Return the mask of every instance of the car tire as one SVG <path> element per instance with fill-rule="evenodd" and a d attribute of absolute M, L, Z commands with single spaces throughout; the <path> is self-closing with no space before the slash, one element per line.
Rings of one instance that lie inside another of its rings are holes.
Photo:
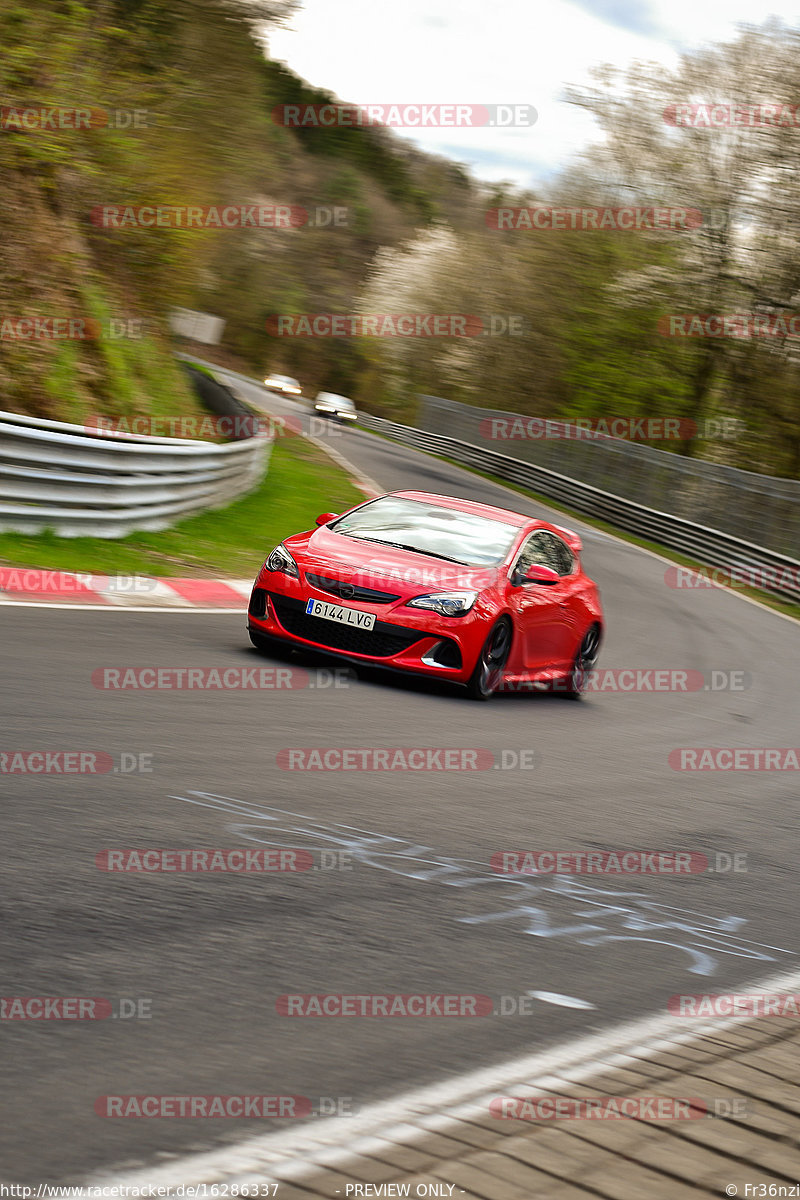
<path fill-rule="evenodd" d="M 588 689 L 591 674 L 596 664 L 601 642 L 601 630 L 597 624 L 593 624 L 583 636 L 570 672 L 564 681 L 564 694 L 571 700 L 581 700 Z"/>
<path fill-rule="evenodd" d="M 249 629 L 248 632 L 250 640 L 252 644 L 258 652 L 274 658 L 286 659 L 292 654 L 292 648 L 287 646 L 278 639 L 263 635 Z"/>
<path fill-rule="evenodd" d="M 467 691 L 470 698 L 477 701 L 488 701 L 502 682 L 504 668 L 510 652 L 512 636 L 512 628 L 509 619 L 504 617 L 496 622 L 488 636 L 480 653 L 474 670 L 467 685 Z"/>

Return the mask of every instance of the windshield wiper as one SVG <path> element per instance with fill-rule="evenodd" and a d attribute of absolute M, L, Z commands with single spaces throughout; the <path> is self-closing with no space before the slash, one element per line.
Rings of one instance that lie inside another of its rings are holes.
<path fill-rule="evenodd" d="M 358 540 L 367 541 L 382 545 L 386 545 L 424 555 L 433 557 L 465 566 L 469 565 L 461 560 L 431 551 L 421 549 L 415 546 L 382 539 L 366 537 L 355 534 L 348 534 Z"/>
<path fill-rule="evenodd" d="M 399 548 L 417 553 L 433 557 L 446 561 L 466 566 L 469 565 L 461 560 L 435 552 L 421 549 L 415 546 L 396 543 L 391 543 Z"/>

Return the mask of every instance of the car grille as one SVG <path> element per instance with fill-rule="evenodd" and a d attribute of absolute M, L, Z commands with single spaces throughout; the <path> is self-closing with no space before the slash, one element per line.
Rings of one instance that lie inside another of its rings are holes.
<path fill-rule="evenodd" d="M 353 628 L 305 613 L 305 602 L 270 593 L 271 606 L 280 624 L 293 635 L 345 653 L 363 654 L 371 657 L 386 658 L 394 656 L 428 635 L 418 631 L 378 621 L 371 631 Z"/>
<path fill-rule="evenodd" d="M 305 572 L 305 577 L 308 582 L 318 589 L 343 599 L 369 603 L 384 604 L 393 602 L 399 599 L 399 595 L 372 589 L 333 578 Z"/>

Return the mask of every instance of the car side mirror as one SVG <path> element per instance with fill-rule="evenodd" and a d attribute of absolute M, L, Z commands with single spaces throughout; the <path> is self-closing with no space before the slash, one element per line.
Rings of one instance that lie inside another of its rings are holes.
<path fill-rule="evenodd" d="M 315 523 L 318 526 L 326 524 L 336 518 L 339 514 L 329 512 L 321 514 L 316 518 Z"/>
<path fill-rule="evenodd" d="M 559 583 L 561 578 L 556 571 L 544 565 L 534 564 L 528 570 L 524 576 L 522 582 L 524 583 L 544 585 L 553 585 Z"/>

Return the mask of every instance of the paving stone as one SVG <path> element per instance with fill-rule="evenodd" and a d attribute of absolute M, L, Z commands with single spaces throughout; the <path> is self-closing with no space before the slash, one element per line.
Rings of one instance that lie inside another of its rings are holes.
<path fill-rule="evenodd" d="M 573 1136 L 557 1130 L 545 1130 L 540 1137 L 516 1138 L 504 1144 L 503 1151 L 508 1155 L 569 1181 L 579 1180 L 591 1169 L 595 1169 L 604 1162 L 611 1164 L 620 1157 L 610 1150 L 598 1145 L 595 1141 Z"/>
<path fill-rule="evenodd" d="M 531 1193 L 529 1188 L 516 1185 L 471 1165 L 467 1159 L 458 1163 L 440 1165 L 433 1173 L 436 1177 L 466 1190 L 466 1192 L 483 1200 L 530 1200 Z M 421 1177 L 418 1182 L 430 1182 L 430 1177 L 425 1178 Z M 414 1195 L 413 1185 L 410 1194 Z"/>
<path fill-rule="evenodd" d="M 593 1077 L 590 1085 L 600 1091 L 615 1095 L 628 1095 L 641 1091 L 647 1080 L 646 1076 L 632 1069 L 616 1069 L 611 1072 Z"/>
<path fill-rule="evenodd" d="M 445 1156 L 426 1151 L 427 1139 L 423 1142 L 415 1142 L 413 1146 L 400 1145 L 381 1139 L 381 1145 L 376 1147 L 369 1152 L 369 1156 L 396 1167 L 401 1172 L 420 1172 Z"/>
<path fill-rule="evenodd" d="M 748 1108 L 744 1118 L 730 1118 L 735 1124 L 741 1124 L 775 1140 L 780 1140 L 797 1142 L 800 1137 L 800 1125 L 796 1117 L 770 1105 L 767 1101 L 748 1099 Z"/>
<path fill-rule="evenodd" d="M 398 1177 L 399 1171 L 395 1166 L 371 1157 L 359 1156 L 346 1159 L 346 1171 L 358 1181 L 378 1184 Z"/>
<path fill-rule="evenodd" d="M 646 1064 L 653 1070 L 658 1071 L 662 1077 L 668 1077 L 685 1069 L 689 1065 L 688 1061 L 671 1052 L 660 1052 L 651 1057 L 638 1059 L 644 1069 Z"/>
<path fill-rule="evenodd" d="M 648 1139 L 652 1132 L 652 1126 L 648 1123 L 634 1120 L 598 1119 L 559 1122 L 567 1127 L 564 1132 L 574 1137 L 602 1147 L 618 1154 L 628 1154 L 638 1145 Z"/>
<path fill-rule="evenodd" d="M 746 1028 L 733 1027 L 729 1030 L 725 1030 L 709 1035 L 703 1039 L 700 1045 L 719 1046 L 725 1051 L 730 1050 L 740 1050 L 752 1048 L 764 1044 L 770 1044 L 764 1033 L 754 1034 Z"/>
<path fill-rule="evenodd" d="M 683 1069 L 686 1063 L 704 1061 L 710 1057 L 717 1057 L 721 1051 L 718 1046 L 710 1044 L 704 1039 L 696 1042 L 677 1043 L 667 1052 L 679 1069 Z"/>
<path fill-rule="evenodd" d="M 456 1121 L 450 1114 L 428 1112 L 354 1144 L 357 1155 L 297 1178 L 297 1162 L 270 1162 L 264 1169 L 270 1178 L 282 1180 L 276 1200 L 344 1200 L 348 1184 L 408 1183 L 412 1199 L 417 1184 L 454 1183 L 453 1200 L 590 1200 L 706 1200 L 723 1194 L 725 1184 L 766 1183 L 797 1179 L 800 1172 L 800 1023 L 767 1018 L 713 1032 L 690 1043 L 677 1043 L 650 1056 L 631 1054 L 620 1062 L 605 1062 L 595 1077 L 575 1082 L 558 1075 L 509 1088 L 508 1096 L 525 1096 L 535 1089 L 538 1097 L 661 1096 L 703 1100 L 712 1112 L 715 1101 L 744 1101 L 744 1111 L 717 1116 L 659 1122 L 629 1119 L 499 1120 L 476 1106 Z"/>
<path fill-rule="evenodd" d="M 319 1194 L 313 1190 L 307 1190 L 298 1186 L 297 1184 L 280 1182 L 275 1200 L 290 1200 L 312 1200 L 312 1197 Z"/>
<path fill-rule="evenodd" d="M 476 1148 L 483 1148 L 492 1147 L 506 1137 L 518 1132 L 521 1125 L 525 1125 L 530 1123 L 507 1119 L 505 1120 L 488 1117 L 484 1120 L 477 1119 L 460 1122 L 457 1129 L 453 1129 L 453 1137 L 458 1139 Z"/>
<path fill-rule="evenodd" d="M 693 1186 L 704 1186 L 718 1188 L 719 1183 L 731 1178 L 731 1172 L 734 1168 L 728 1156 L 718 1154 L 698 1144 L 691 1144 L 685 1139 L 667 1134 L 651 1141 L 647 1147 L 646 1162 L 665 1173 L 674 1174 Z M 737 1162 L 736 1166 L 740 1172 L 743 1166 Z"/>
<path fill-rule="evenodd" d="M 750 1095 L 768 1100 L 775 1104 L 800 1114 L 800 1088 L 739 1062 L 727 1062 L 710 1065 L 702 1070 L 703 1075 L 713 1082 L 725 1084 L 740 1091 L 744 1095 Z"/>
<path fill-rule="evenodd" d="M 784 1079 L 797 1078 L 800 1067 L 800 1048 L 788 1047 L 782 1043 L 774 1043 L 754 1051 L 750 1051 L 738 1057 L 738 1061 L 744 1065 L 751 1065 L 767 1073 L 777 1075 Z"/>
<path fill-rule="evenodd" d="M 670 1200 L 696 1200 L 701 1195 L 705 1195 L 705 1190 L 663 1175 L 637 1162 L 620 1162 L 612 1167 L 606 1166 L 586 1175 L 583 1181 L 586 1186 L 599 1191 L 612 1200 L 649 1200 L 653 1197 L 666 1198 Z"/>
<path fill-rule="evenodd" d="M 478 1168 L 520 1187 L 541 1189 L 553 1183 L 552 1176 L 516 1159 L 512 1158 L 501 1152 L 479 1152 L 468 1159 L 469 1166 Z"/>
<path fill-rule="evenodd" d="M 635 1070 L 646 1080 L 655 1079 L 663 1079 L 668 1078 L 674 1073 L 672 1068 L 664 1064 L 658 1064 L 650 1060 L 644 1058 L 636 1060 L 636 1065 L 631 1067 L 631 1070 Z"/>
<path fill-rule="evenodd" d="M 765 1137 L 759 1139 L 759 1144 L 747 1154 L 748 1160 L 754 1164 L 778 1176 L 784 1175 L 796 1180 L 800 1174 L 800 1141 L 796 1140 L 794 1145 L 788 1145 L 769 1138 Z"/>
<path fill-rule="evenodd" d="M 428 1133 L 419 1143 L 415 1140 L 413 1148 L 417 1149 L 424 1143 L 424 1153 L 440 1159 L 445 1159 L 450 1156 L 459 1157 L 463 1152 L 465 1143 L 471 1147 L 484 1146 L 489 1139 L 482 1140 L 480 1131 L 474 1136 L 470 1125 L 461 1122 L 452 1130 L 458 1136 L 446 1136 L 442 1134 Z"/>
<path fill-rule="evenodd" d="M 332 1198 L 345 1197 L 347 1184 L 351 1186 L 359 1181 L 350 1176 L 346 1176 L 332 1170 L 326 1169 L 308 1177 L 308 1181 L 304 1179 L 301 1185 L 313 1194 Z M 284 1193 L 284 1184 L 280 1182 L 276 1196 L 276 1200 L 282 1200 Z M 297 1180 L 291 1186 L 297 1187 Z"/>

